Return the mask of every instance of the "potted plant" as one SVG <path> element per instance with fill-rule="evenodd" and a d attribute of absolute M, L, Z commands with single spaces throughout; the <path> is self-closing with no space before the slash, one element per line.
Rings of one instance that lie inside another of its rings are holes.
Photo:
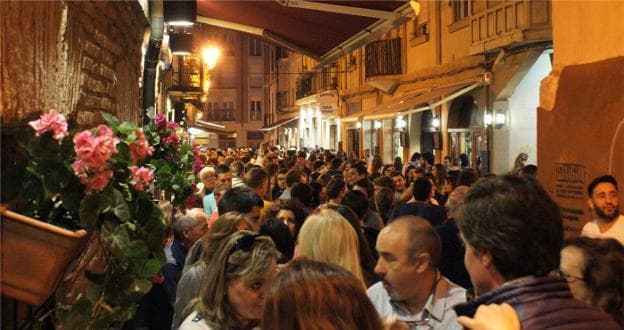
<path fill-rule="evenodd" d="M 176 148 L 171 148 L 172 141 L 158 141 L 157 146 L 169 149 L 155 157 L 155 151 L 142 129 L 131 123 L 119 121 L 111 115 L 102 114 L 105 123 L 95 128 L 78 132 L 68 132 L 66 118 L 52 109 L 37 121 L 29 122 L 36 134 L 28 133 L 18 139 L 26 160 L 25 166 L 14 166 L 3 173 L 2 200 L 8 209 L 17 211 L 34 222 L 41 221 L 62 228 L 88 231 L 90 239 L 101 245 L 106 267 L 99 269 L 85 269 L 84 274 L 91 283 L 88 289 L 77 296 L 75 301 L 58 305 L 55 311 L 56 323 L 68 328 L 106 328 L 123 323 L 134 315 L 138 300 L 151 288 L 151 281 L 160 269 L 165 259 L 162 250 L 165 228 L 162 212 L 155 204 L 149 191 L 155 177 L 159 178 L 159 185 L 166 191 L 176 191 L 177 201 L 186 199 L 186 191 L 177 189 L 192 187 L 193 174 L 191 170 L 194 162 L 192 148 L 182 140 L 176 141 Z M 20 217 L 12 213 L 3 212 L 7 215 L 2 218 L 3 240 L 15 234 L 3 231 L 8 222 Z M 18 252 L 2 244 L 3 267 L 5 258 L 20 257 Z M 162 169 L 159 156 L 177 162 L 176 168 Z M 4 282 L 12 268 L 2 268 L 3 293 L 21 298 L 4 290 Z M 40 262 L 36 260 L 22 260 L 23 265 Z M 51 226 L 39 226 L 39 230 L 48 230 Z M 47 298 L 51 291 L 39 295 Z M 44 242 L 41 246 L 45 250 L 49 246 Z M 61 273 L 51 282 L 57 283 Z M 176 127 L 175 136 L 182 133 Z"/>

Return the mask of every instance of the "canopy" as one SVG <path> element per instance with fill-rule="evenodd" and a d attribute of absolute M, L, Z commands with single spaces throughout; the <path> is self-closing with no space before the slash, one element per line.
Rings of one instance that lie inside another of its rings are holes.
<path fill-rule="evenodd" d="M 415 14 L 407 1 L 306 1 L 298 0 L 266 1 L 268 0 L 250 1 L 197 0 L 197 22 L 241 31 L 262 37 L 272 42 L 309 56 L 322 63 L 328 63 L 349 52 L 364 45 L 374 38 L 407 21 Z"/>

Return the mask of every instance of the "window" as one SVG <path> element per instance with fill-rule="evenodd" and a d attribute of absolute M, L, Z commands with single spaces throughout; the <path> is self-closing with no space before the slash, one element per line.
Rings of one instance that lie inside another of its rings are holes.
<path fill-rule="evenodd" d="M 250 101 L 250 120 L 253 121 L 261 120 L 261 101 Z"/>
<path fill-rule="evenodd" d="M 223 120 L 226 121 L 233 121 L 235 120 L 234 113 L 233 102 L 223 102 Z"/>
<path fill-rule="evenodd" d="M 286 108 L 288 104 L 288 93 L 287 91 L 283 91 L 281 92 L 277 92 L 276 97 L 276 108 L 278 112 L 286 111 Z"/>
<path fill-rule="evenodd" d="M 262 54 L 262 42 L 259 40 L 254 38 L 250 38 L 249 49 L 249 55 L 252 56 L 261 56 Z"/>
<path fill-rule="evenodd" d="M 453 11 L 453 21 L 456 22 L 461 20 L 469 16 L 469 0 L 454 0 L 452 1 Z"/>
<path fill-rule="evenodd" d="M 249 87 L 254 88 L 262 88 L 263 86 L 263 76 L 258 74 L 251 74 L 249 77 Z"/>
<path fill-rule="evenodd" d="M 283 47 L 279 47 L 279 45 L 276 49 L 276 58 L 279 59 L 284 58 L 288 58 L 289 54 L 287 49 Z"/>

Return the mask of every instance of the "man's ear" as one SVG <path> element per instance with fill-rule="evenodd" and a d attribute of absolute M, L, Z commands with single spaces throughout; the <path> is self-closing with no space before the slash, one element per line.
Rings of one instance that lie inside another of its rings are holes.
<path fill-rule="evenodd" d="M 589 208 L 593 210 L 595 208 L 594 205 L 592 198 L 589 198 L 587 201 Z"/>
<path fill-rule="evenodd" d="M 418 272 L 423 272 L 427 270 L 430 266 L 431 260 L 431 255 L 428 253 L 424 252 L 417 255 L 416 258 L 415 262 L 417 269 Z"/>
<path fill-rule="evenodd" d="M 490 251 L 486 250 L 485 250 L 481 252 L 480 251 L 478 257 L 482 265 L 486 268 L 493 266 L 493 257 Z"/>

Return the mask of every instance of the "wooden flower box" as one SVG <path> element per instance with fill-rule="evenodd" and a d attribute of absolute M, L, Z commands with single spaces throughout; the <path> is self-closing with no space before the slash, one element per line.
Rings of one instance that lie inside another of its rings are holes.
<path fill-rule="evenodd" d="M 53 292 L 68 266 L 82 251 L 87 241 L 87 234 L 86 230 L 70 231 L 2 208 L 0 225 L 1 229 L 0 243 L 1 247 L 1 294 L 34 305 L 41 305 Z"/>

